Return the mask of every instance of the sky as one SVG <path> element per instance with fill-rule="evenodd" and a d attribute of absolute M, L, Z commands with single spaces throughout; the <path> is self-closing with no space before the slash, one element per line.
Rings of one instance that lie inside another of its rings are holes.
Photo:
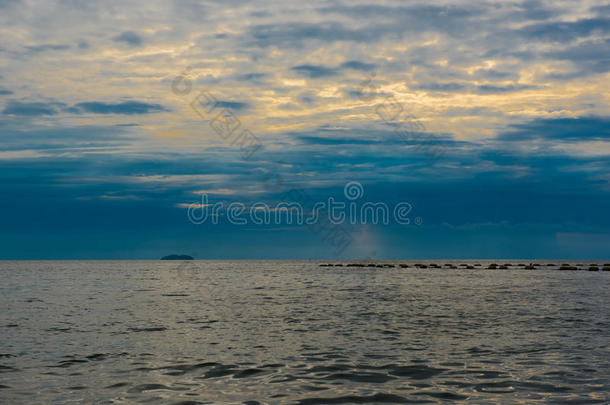
<path fill-rule="evenodd" d="M 441 259 L 492 258 L 600 260 L 610 258 L 610 5 L 603 1 L 309 1 L 152 1 L 0 0 L 0 259 L 155 259 L 170 253 L 189 254 L 199 259 Z M 297 189 L 308 197 L 305 212 L 311 212 L 313 202 L 333 200 L 358 203 L 409 204 L 409 223 L 360 221 L 317 228 L 281 220 L 268 224 L 232 224 L 225 209 L 216 214 L 217 221 L 193 222 L 189 209 L 238 203 L 249 209 L 259 203 L 274 207 Z M 340 246 L 328 235 L 339 227 L 348 242 Z M 347 183 L 358 186 L 357 200 L 347 195 Z"/>

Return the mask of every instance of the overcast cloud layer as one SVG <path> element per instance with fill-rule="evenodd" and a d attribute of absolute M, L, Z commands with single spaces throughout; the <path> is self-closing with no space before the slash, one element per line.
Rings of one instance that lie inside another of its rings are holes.
<path fill-rule="evenodd" d="M 330 257 L 333 251 L 324 241 L 298 226 L 240 227 L 227 224 L 195 226 L 188 221 L 184 208 L 205 193 L 216 201 L 263 201 L 273 205 L 282 198 L 282 190 L 270 191 L 262 180 L 269 171 L 279 172 L 286 183 L 304 188 L 315 198 L 343 197 L 343 185 L 350 180 L 364 185 L 366 201 L 410 202 L 423 224 L 409 227 L 361 225 L 350 228 L 355 241 L 343 255 L 355 257 L 421 258 L 434 257 L 603 258 L 610 249 L 610 59 L 610 6 L 604 1 L 449 2 L 374 1 L 107 1 L 103 2 L 0 0 L 0 180 L 3 191 L 1 202 L 0 258 L 152 258 L 176 251 L 204 258 L 301 258 Z M 216 97 L 218 109 L 232 112 L 263 146 L 250 160 L 213 130 L 209 118 L 198 115 L 189 105 L 202 90 Z M 395 129 L 416 124 L 418 136 L 406 141 Z M 433 146 L 440 156 L 430 157 Z"/>

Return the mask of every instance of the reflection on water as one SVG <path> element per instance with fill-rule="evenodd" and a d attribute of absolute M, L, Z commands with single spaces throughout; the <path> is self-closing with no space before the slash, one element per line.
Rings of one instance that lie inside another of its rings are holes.
<path fill-rule="evenodd" d="M 484 270 L 486 263 L 474 269 L 357 268 L 319 267 L 317 263 L 289 262 L 0 262 L 0 402 L 17 403 L 241 403 L 341 404 L 346 403 L 437 403 L 467 399 L 489 403 L 605 403 L 610 389 L 610 272 L 560 271 L 549 265 L 530 271 L 515 267 L 504 271 Z"/>

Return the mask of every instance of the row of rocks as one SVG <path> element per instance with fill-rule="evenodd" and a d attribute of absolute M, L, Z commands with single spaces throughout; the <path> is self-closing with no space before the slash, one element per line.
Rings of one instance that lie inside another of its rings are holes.
<path fill-rule="evenodd" d="M 491 263 L 485 269 L 504 270 L 512 267 L 521 268 L 528 270 L 533 270 L 538 268 L 551 267 L 556 267 L 560 270 L 580 270 L 599 271 L 601 267 L 601 271 L 610 271 L 610 263 L 606 263 L 600 266 L 596 264 L 591 264 L 587 266 L 582 264 L 573 265 L 566 263 L 559 265 L 551 263 L 545 265 L 537 263 L 522 264 L 515 264 L 507 263 L 503 264 Z M 398 267 L 403 268 L 409 268 L 410 264 L 374 263 L 350 263 L 346 264 L 340 263 L 336 264 L 330 263 L 325 263 L 318 265 L 321 267 L 363 267 L 390 268 Z M 462 268 L 467 269 L 484 268 L 481 264 L 477 263 L 473 264 L 463 264 L 457 265 L 449 263 L 442 265 L 432 263 L 428 264 L 416 263 L 410 266 L 415 268 L 426 269 L 426 268 L 439 269 L 443 268 L 454 269 Z"/>

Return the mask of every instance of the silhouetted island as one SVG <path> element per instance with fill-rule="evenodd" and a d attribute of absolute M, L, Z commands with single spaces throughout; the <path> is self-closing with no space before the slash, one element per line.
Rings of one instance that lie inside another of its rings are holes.
<path fill-rule="evenodd" d="M 194 258 L 188 255 L 179 255 L 174 254 L 166 256 L 165 256 L 160 259 L 162 260 L 194 260 Z"/>

